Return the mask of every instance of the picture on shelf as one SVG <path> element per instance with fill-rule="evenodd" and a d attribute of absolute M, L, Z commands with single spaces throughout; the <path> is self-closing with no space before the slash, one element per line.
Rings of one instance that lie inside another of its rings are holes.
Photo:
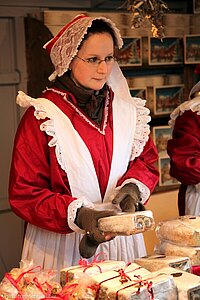
<path fill-rule="evenodd" d="M 158 162 L 160 175 L 159 180 L 159 186 L 165 186 L 178 185 L 179 183 L 176 178 L 171 177 L 169 171 L 170 173 L 170 159 L 167 155 L 166 157 L 159 157 L 159 164 Z"/>
<path fill-rule="evenodd" d="M 141 66 L 142 64 L 142 46 L 141 37 L 124 37 L 123 40 L 124 44 L 122 48 L 123 49 L 118 50 L 118 52 L 116 56 L 118 62 L 120 66 Z"/>
<path fill-rule="evenodd" d="M 146 97 L 146 95 L 147 91 L 146 93 L 146 88 L 137 88 L 139 89 L 130 88 L 130 92 L 132 97 L 136 97 L 146 100 L 147 95 Z"/>
<path fill-rule="evenodd" d="M 154 126 L 152 129 L 153 139 L 155 144 L 158 151 L 159 156 L 168 154 L 167 153 L 167 143 L 170 138 L 171 140 L 172 134 L 172 130 L 170 126 L 166 125 L 167 126 Z"/>
<path fill-rule="evenodd" d="M 153 87 L 154 92 L 153 93 L 153 114 L 156 115 L 164 115 L 169 114 L 180 104 L 184 101 L 184 85 L 180 84 L 182 85 L 175 85 L 157 87 Z"/>
<path fill-rule="evenodd" d="M 184 60 L 185 64 L 189 64 L 200 63 L 200 35 L 187 35 L 185 36 L 184 37 Z"/>
<path fill-rule="evenodd" d="M 161 40 L 161 39 L 156 38 L 152 37 L 148 37 L 149 45 L 148 50 L 149 48 L 149 65 L 163 65 L 168 64 L 166 65 L 173 64 L 182 64 L 184 60 L 183 45 L 183 37 L 166 37 Z"/>
<path fill-rule="evenodd" d="M 193 0 L 193 13 L 200 13 L 200 0 Z"/>

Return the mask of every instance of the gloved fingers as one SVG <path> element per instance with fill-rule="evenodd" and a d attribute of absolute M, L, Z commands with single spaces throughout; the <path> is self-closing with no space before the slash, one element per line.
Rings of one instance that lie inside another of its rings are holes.
<path fill-rule="evenodd" d="M 82 257 L 87 259 L 88 258 L 92 257 L 95 253 L 99 244 L 100 243 L 98 243 L 93 240 L 93 241 L 89 238 L 87 234 L 85 234 L 82 238 L 79 245 L 79 252 Z"/>
<path fill-rule="evenodd" d="M 133 197 L 128 196 L 127 197 L 123 199 L 120 203 L 120 207 L 123 212 L 135 212 L 136 210 L 137 203 L 136 203 L 135 199 L 131 198 Z"/>
<path fill-rule="evenodd" d="M 146 209 L 144 205 L 140 202 L 137 202 L 136 205 L 136 207 L 135 211 L 145 211 Z"/>
<path fill-rule="evenodd" d="M 119 192 L 112 201 L 113 204 L 119 204 L 127 195 L 128 197 L 128 193 L 120 192 L 119 190 Z"/>
<path fill-rule="evenodd" d="M 95 216 L 97 222 L 98 220 L 99 219 L 105 217 L 113 216 L 116 215 L 116 212 L 111 210 L 104 210 L 103 211 L 99 211 L 97 212 L 96 210 Z"/>
<path fill-rule="evenodd" d="M 87 234 L 88 238 L 92 241 L 94 241 L 100 244 L 101 243 L 105 242 L 106 240 L 105 241 L 105 236 L 104 234 L 100 232 L 98 228 L 94 229 L 92 232 L 88 232 Z"/>

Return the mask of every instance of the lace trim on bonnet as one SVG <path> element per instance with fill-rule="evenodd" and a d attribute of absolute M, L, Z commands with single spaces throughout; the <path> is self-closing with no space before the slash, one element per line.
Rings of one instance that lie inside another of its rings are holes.
<path fill-rule="evenodd" d="M 180 116 L 186 111 L 190 110 L 197 113 L 197 115 L 200 115 L 200 96 L 197 97 L 191 100 L 187 101 L 186 101 L 178 106 L 170 115 L 170 119 L 168 123 L 172 128 L 174 128 L 175 122 L 178 116 Z"/>
<path fill-rule="evenodd" d="M 33 98 L 27 95 L 23 91 L 19 91 L 17 96 L 16 101 L 21 107 L 27 107 L 34 106 L 35 110 L 34 115 L 38 120 L 47 118 L 51 119 L 42 123 L 40 127 L 41 131 L 45 131 L 48 135 L 53 137 L 48 145 L 51 147 L 56 146 L 56 154 L 59 162 L 62 167 L 63 165 L 61 159 L 60 148 L 57 142 L 56 133 L 54 129 L 54 125 L 53 121 L 52 116 L 48 115 L 41 103 L 38 101 L 42 98 Z M 132 160 L 140 155 L 149 137 L 150 127 L 147 123 L 150 122 L 151 118 L 149 115 L 149 110 L 145 106 L 146 101 L 139 98 L 133 97 L 133 101 L 135 102 L 137 111 L 136 116 L 137 116 L 136 125 L 135 137 L 134 137 L 132 154 L 130 160 Z M 107 119 L 104 125 L 104 131 L 107 124 Z M 95 127 L 99 132 L 99 128 L 95 126 Z M 101 132 L 101 134 L 105 134 L 105 132 Z M 83 116 L 80 112 L 80 116 L 83 117 Z M 77 113 L 79 111 L 76 107 Z M 107 115 L 107 109 L 106 112 Z"/>
<path fill-rule="evenodd" d="M 77 20 L 73 24 L 73 26 L 68 27 L 66 31 L 59 38 L 54 44 L 51 49 L 50 56 L 56 70 L 50 75 L 49 80 L 52 81 L 56 78 L 57 74 L 60 77 L 67 71 L 72 60 L 76 56 L 78 52 L 78 48 L 84 38 L 84 37 L 87 32 L 88 28 L 92 26 L 92 22 L 97 19 L 103 20 L 109 24 L 115 35 L 119 48 L 121 48 L 123 43 L 120 35 L 120 31 L 118 29 L 112 21 L 104 17 L 97 17 L 95 18 L 88 17 Z M 44 49 L 46 45 L 45 43 Z"/>

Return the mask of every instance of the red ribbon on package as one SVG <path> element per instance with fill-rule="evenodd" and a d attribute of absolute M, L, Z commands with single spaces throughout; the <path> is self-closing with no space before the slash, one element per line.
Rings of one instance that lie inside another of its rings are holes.
<path fill-rule="evenodd" d="M 25 275 L 31 273 L 35 273 L 35 270 L 39 269 L 40 271 L 41 269 L 40 265 L 35 267 L 21 273 L 15 280 L 10 273 L 6 273 L 5 276 L 16 289 L 18 292 L 17 297 L 16 295 L 15 300 L 21 300 L 23 297 L 23 293 L 19 287 L 18 286 L 18 285 L 20 281 L 24 276 Z M 33 281 L 37 287 L 44 295 L 45 297 L 45 293 L 44 290 L 42 286 L 38 281 L 37 278 L 33 278 Z"/>
<path fill-rule="evenodd" d="M 120 281 L 122 284 L 126 282 L 131 281 L 131 278 L 126 274 L 124 269 L 119 269 L 118 272 L 120 276 Z"/>
<path fill-rule="evenodd" d="M 135 281 L 137 282 L 138 285 L 139 283 L 138 291 L 135 293 L 139 294 L 140 292 L 140 288 L 144 286 L 146 286 L 151 300 L 154 300 L 153 292 L 152 288 L 152 284 L 153 284 L 151 280 L 150 282 L 147 280 L 143 280 L 141 276 L 139 275 L 134 275 L 134 277 L 135 277 L 139 280 Z"/>
<path fill-rule="evenodd" d="M 119 289 L 116 294 L 116 299 L 118 299 L 118 295 L 120 291 L 132 286 L 134 286 L 138 287 L 138 290 L 134 293 L 139 294 L 140 294 L 140 291 L 141 287 L 146 286 L 147 288 L 147 290 L 149 294 L 149 298 L 150 300 L 154 300 L 154 297 L 152 287 L 152 283 L 153 285 L 152 281 L 145 280 L 144 281 L 140 275 L 135 275 L 133 276 L 137 278 L 138 279 L 132 280 L 131 280 L 129 285 L 126 285 L 126 286 Z"/>
<path fill-rule="evenodd" d="M 78 270 L 78 268 L 84 268 L 83 271 L 84 272 L 86 272 L 87 269 L 95 266 L 96 267 L 99 269 L 100 273 L 102 273 L 102 271 L 101 267 L 97 264 L 105 261 L 105 259 L 101 260 L 97 260 L 97 258 L 102 254 L 106 255 L 105 254 L 104 252 L 101 252 L 95 255 L 93 260 L 92 261 L 92 262 L 87 261 L 89 260 L 84 259 L 80 259 L 78 262 L 79 265 L 77 267 Z M 76 269 L 76 268 L 71 267 L 73 268 L 72 269 L 69 269 L 66 273 L 66 284 L 69 280 L 68 279 L 68 272 L 71 270 L 72 270 Z"/>
<path fill-rule="evenodd" d="M 192 273 L 198 276 L 200 276 L 200 265 L 196 265 L 198 266 L 192 266 Z"/>

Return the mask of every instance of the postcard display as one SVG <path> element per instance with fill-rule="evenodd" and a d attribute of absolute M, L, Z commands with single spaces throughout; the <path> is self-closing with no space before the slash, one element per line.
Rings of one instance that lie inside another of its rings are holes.
<path fill-rule="evenodd" d="M 120 12 L 97 12 L 75 11 L 44 11 L 44 23 L 54 35 L 77 14 L 84 13 L 93 16 L 104 16 L 111 19 L 120 30 L 122 35 L 124 44 L 122 49 L 118 51 L 117 56 L 118 62 L 127 80 L 132 97 L 139 97 L 147 100 L 147 105 L 150 109 L 152 118 L 151 124 L 151 133 L 158 150 L 159 158 L 157 163 L 160 174 L 159 182 L 155 190 L 158 191 L 170 190 L 179 186 L 179 182 L 169 175 L 169 158 L 166 151 L 167 142 L 171 137 L 171 129 L 168 125 L 170 114 L 178 105 L 187 99 L 190 90 L 197 80 L 194 74 L 194 69 L 200 62 L 200 38 L 199 15 L 200 11 L 198 3 L 194 2 L 194 14 L 182 14 L 170 13 L 164 15 L 164 30 L 165 38 L 161 39 L 152 36 L 150 23 L 148 22 L 138 29 L 131 29 L 131 23 L 132 17 L 130 13 Z"/>

